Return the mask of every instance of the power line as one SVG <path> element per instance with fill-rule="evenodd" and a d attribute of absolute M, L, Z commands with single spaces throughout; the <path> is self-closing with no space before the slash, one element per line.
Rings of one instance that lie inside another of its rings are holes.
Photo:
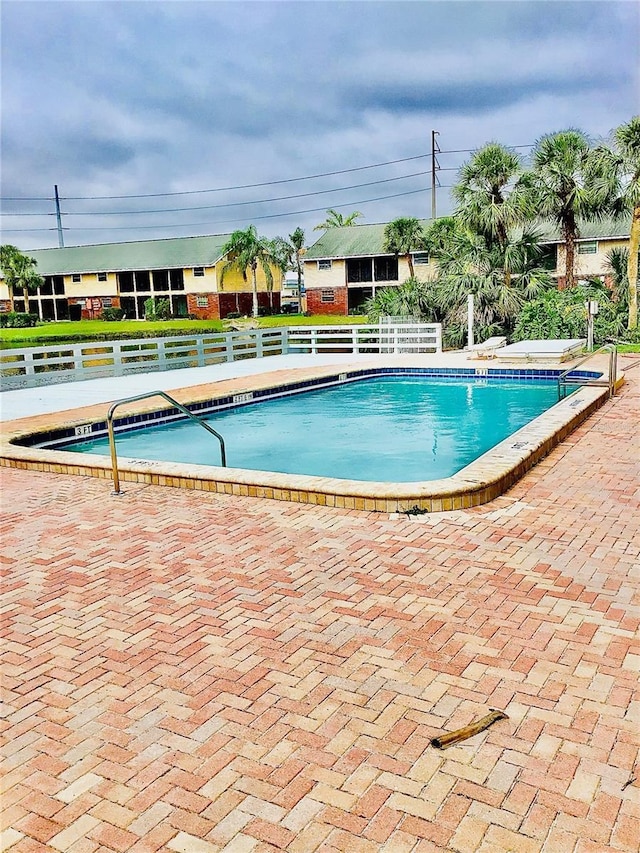
<path fill-rule="evenodd" d="M 427 171 L 420 172 L 343 187 L 338 187 L 299 194 L 262 199 L 202 206 L 193 206 L 178 208 L 150 209 L 123 211 L 95 211 L 83 212 L 61 211 L 64 216 L 90 216 L 135 215 L 155 213 L 167 213 L 226 208 L 260 204 L 332 193 L 388 183 L 426 175 Z M 50 216 L 55 214 L 49 213 L 44 214 L 38 213 L 18 213 L 2 212 L 0 215 L 7 216 Z"/>
<path fill-rule="evenodd" d="M 429 154 L 422 154 L 410 157 L 352 168 L 286 179 L 242 185 L 198 190 L 142 194 L 120 195 L 61 197 L 65 200 L 94 200 L 117 199 L 162 197 L 199 194 L 247 189 L 270 186 L 350 173 L 420 159 L 426 158 Z M 0 200 L 9 201 L 27 200 L 31 201 L 40 200 L 52 201 L 54 197 L 34 197 L 30 198 L 14 197 L 4 197 Z"/>
<path fill-rule="evenodd" d="M 227 223 L 232 224 L 240 222 L 246 222 L 246 218 L 229 220 L 212 220 L 208 222 L 188 223 L 176 223 L 129 227 L 121 226 L 108 227 L 63 228 L 67 231 L 116 231 L 120 230 L 129 231 L 144 230 L 164 228 L 205 227 L 212 225 Z M 369 203 L 411 195 L 427 191 L 427 187 L 418 189 L 364 200 L 354 201 L 338 205 L 337 208 L 351 207 L 355 205 L 364 205 Z M 293 216 L 325 211 L 327 207 L 323 207 L 282 213 L 251 216 L 252 220 L 262 220 Z M 29 233 L 49 231 L 55 231 L 55 228 L 37 228 L 35 229 L 4 229 L 6 233 Z M 450 185 L 443 185 L 437 188 L 450 188 Z"/>
<path fill-rule="evenodd" d="M 258 183 L 198 190 L 126 195 L 80 196 L 71 197 L 61 196 L 62 200 L 68 201 L 75 200 L 99 200 L 137 198 L 146 198 L 201 194 L 255 188 L 315 179 L 365 170 L 425 158 L 432 156 L 432 151 L 424 154 L 358 167 L 298 177 Z M 1 201 L 54 201 L 55 197 L 0 197 Z M 438 150 L 438 154 L 470 153 L 479 150 L 477 146 L 473 148 Z M 533 144 L 526 145 L 506 145 L 505 148 L 520 149 L 532 148 Z M 457 171 L 456 167 L 445 170 Z"/>

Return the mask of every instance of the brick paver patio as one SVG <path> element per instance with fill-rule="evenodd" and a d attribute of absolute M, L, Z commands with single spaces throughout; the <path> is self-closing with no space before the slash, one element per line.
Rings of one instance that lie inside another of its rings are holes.
<path fill-rule="evenodd" d="M 639 732 L 637 583 L 640 572 L 640 368 L 635 367 L 622 391 L 504 497 L 477 509 L 409 518 L 127 484 L 124 497 L 111 497 L 105 480 L 2 469 L 3 583 L 3 848 L 13 852 L 172 851 L 215 853 L 418 851 L 592 853 L 638 850 Z M 446 752 L 430 747 L 430 738 L 483 716 L 494 707 L 510 718 Z"/>

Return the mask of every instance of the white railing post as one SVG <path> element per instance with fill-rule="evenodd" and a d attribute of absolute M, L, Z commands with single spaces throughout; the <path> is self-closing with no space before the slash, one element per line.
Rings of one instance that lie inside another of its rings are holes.
<path fill-rule="evenodd" d="M 122 360 L 122 353 L 121 342 L 117 341 L 113 343 L 113 358 L 114 376 L 122 376 L 124 373 L 124 366 Z"/>
<path fill-rule="evenodd" d="M 33 352 L 27 352 L 23 355 L 25 375 L 35 375 L 35 371 L 33 357 Z"/>
<path fill-rule="evenodd" d="M 157 343 L 158 365 L 158 371 L 165 371 L 167 368 L 166 339 L 158 339 Z"/>
<path fill-rule="evenodd" d="M 82 351 L 82 344 L 74 344 L 72 348 L 74 371 L 78 372 L 82 374 L 84 367 L 84 361 Z"/>
<path fill-rule="evenodd" d="M 264 331 L 257 329 L 255 335 L 255 357 L 260 358 L 264 357 L 263 338 Z"/>
<path fill-rule="evenodd" d="M 225 354 L 227 362 L 234 362 L 234 345 L 233 332 L 225 332 Z"/>

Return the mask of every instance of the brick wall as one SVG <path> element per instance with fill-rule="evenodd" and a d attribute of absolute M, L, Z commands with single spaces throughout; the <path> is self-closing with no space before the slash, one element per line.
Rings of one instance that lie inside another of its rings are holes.
<path fill-rule="evenodd" d="M 191 294 L 187 294 L 187 309 L 189 314 L 194 316 L 198 319 L 202 319 L 211 320 L 220 319 L 220 311 L 218 299 L 218 294 L 201 294 L 207 297 L 209 304 L 205 307 L 198 307 L 197 302 L 198 294 Z"/>
<path fill-rule="evenodd" d="M 111 299 L 111 305 L 106 307 L 115 308 L 120 308 L 120 296 L 96 297 L 87 297 L 73 296 L 68 298 L 67 302 L 69 306 L 76 305 L 80 303 L 84 303 L 81 310 L 81 319 L 101 319 L 104 308 L 103 299 Z M 92 307 L 92 299 L 96 299 L 96 309 Z M 100 305 L 98 308 L 98 301 Z"/>
<path fill-rule="evenodd" d="M 333 315 L 346 316 L 348 312 L 348 296 L 346 287 L 336 287 L 338 288 L 307 289 L 306 294 L 307 311 L 312 314 L 321 315 Z M 322 293 L 331 290 L 335 301 L 331 302 L 326 302 L 322 301 Z"/>
<path fill-rule="evenodd" d="M 223 319 L 227 317 L 229 313 L 238 313 L 242 316 L 251 316 L 253 311 L 253 296 L 252 292 L 230 292 L 218 294 L 219 303 L 220 317 Z M 281 302 L 281 293 L 277 291 L 268 292 L 258 291 L 258 303 L 259 309 L 264 309 L 264 313 L 279 313 Z"/>
<path fill-rule="evenodd" d="M 187 294 L 188 313 L 193 315 L 200 319 L 225 319 L 229 313 L 238 313 L 243 316 L 251 316 L 253 309 L 253 293 L 246 292 L 230 292 L 201 294 L 208 297 L 208 307 L 198 307 L 197 302 L 198 294 Z M 258 306 L 266 312 L 278 313 L 280 309 L 280 292 L 258 292 Z"/>

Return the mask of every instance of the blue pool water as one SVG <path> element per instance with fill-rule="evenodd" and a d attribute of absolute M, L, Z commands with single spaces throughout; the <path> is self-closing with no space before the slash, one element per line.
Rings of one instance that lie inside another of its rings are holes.
<path fill-rule="evenodd" d="M 384 376 L 320 389 L 221 411 L 206 418 L 225 439 L 228 467 L 373 481 L 411 482 L 449 477 L 557 402 L 557 383 L 422 378 L 418 376 Z M 119 457 L 219 465 L 219 445 L 215 438 L 190 420 L 118 434 L 116 440 Z M 66 444 L 64 449 L 90 453 L 108 454 L 108 442 L 105 438 Z"/>

